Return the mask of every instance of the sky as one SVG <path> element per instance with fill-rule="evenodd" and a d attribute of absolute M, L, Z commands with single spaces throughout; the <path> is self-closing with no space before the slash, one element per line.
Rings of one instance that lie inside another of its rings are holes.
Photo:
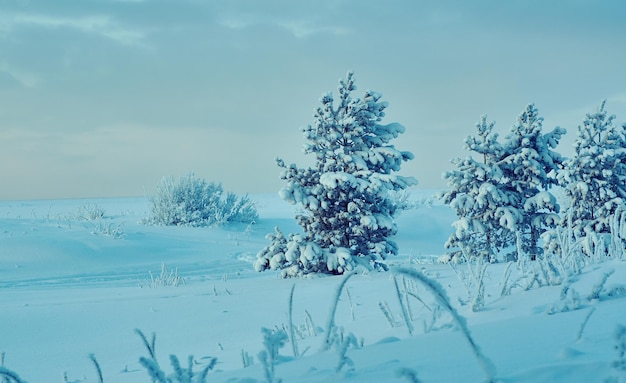
<path fill-rule="evenodd" d="M 621 0 L 513 0 L 507 1 L 333 0 L 0 0 L 0 200 L 149 196 L 163 176 L 178 177 L 190 172 L 210 181 L 221 182 L 225 190 L 241 193 L 277 192 L 282 186 L 275 157 L 304 166 L 312 161 L 300 151 L 305 141 L 300 128 L 313 123 L 313 113 L 323 92 L 336 91 L 338 81 L 350 70 L 355 72 L 357 98 L 366 90 L 378 91 L 389 104 L 384 123 L 400 122 L 407 131 L 392 142 L 398 149 L 414 152 L 415 159 L 404 164 L 400 174 L 418 178 L 418 188 L 445 188 L 441 173 L 451 169 L 450 158 L 467 156 L 462 140 L 475 131 L 475 124 L 483 113 L 496 122 L 496 130 L 504 137 L 527 104 L 534 102 L 543 117 L 546 132 L 558 125 L 569 131 L 558 150 L 567 156 L 585 113 L 594 112 L 603 99 L 618 123 L 626 122 L 626 3 Z"/>

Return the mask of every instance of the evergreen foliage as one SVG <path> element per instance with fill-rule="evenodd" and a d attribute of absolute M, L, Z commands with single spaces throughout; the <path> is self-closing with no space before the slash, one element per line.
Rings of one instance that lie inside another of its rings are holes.
<path fill-rule="evenodd" d="M 610 220 L 618 208 L 623 205 L 626 198 L 626 126 L 619 126 L 614 123 L 615 116 L 607 114 L 604 100 L 596 112 L 587 114 L 583 124 L 578 126 L 578 133 L 574 146 L 575 151 L 572 157 L 565 161 L 565 167 L 559 174 L 559 180 L 565 194 L 569 199 L 571 204 L 568 210 L 568 216 L 571 221 L 572 228 L 575 236 L 584 236 L 588 233 L 608 233 L 610 229 Z"/>
<path fill-rule="evenodd" d="M 350 93 L 356 89 L 352 73 L 348 73 L 347 78 L 339 82 L 339 98 L 336 104 L 331 92 L 321 96 L 321 106 L 316 109 L 313 123 L 302 130 L 306 140 L 303 153 L 315 156 L 315 165 L 305 168 L 299 168 L 294 164 L 288 165 L 281 159 L 277 159 L 277 164 L 282 169 L 281 178 L 288 183 L 280 192 L 281 198 L 292 204 L 299 204 L 303 211 L 295 217 L 303 230 L 303 234 L 293 234 L 286 238 L 278 231 L 269 238 L 273 243 L 259 252 L 255 267 L 258 271 L 269 269 L 282 269 L 284 277 L 312 273 L 342 274 L 353 269 L 359 264 L 372 268 L 386 268 L 380 261 L 398 252 L 396 244 L 390 239 L 397 231 L 393 218 L 398 207 L 390 197 L 389 192 L 402 190 L 417 183 L 416 179 L 393 174 L 399 171 L 402 163 L 413 158 L 412 153 L 395 149 L 389 142 L 405 131 L 404 127 L 396 122 L 386 125 L 379 124 L 385 115 L 384 111 L 388 104 L 382 101 L 379 93 L 366 91 L 361 98 L 352 98 Z"/>
<path fill-rule="evenodd" d="M 553 194 L 549 192 L 550 188 L 557 184 L 557 172 L 562 166 L 563 159 L 560 154 L 551 149 L 556 148 L 562 136 L 567 132 L 559 126 L 547 133 L 542 133 L 543 118 L 539 116 L 538 110 L 534 104 L 529 104 L 518 118 L 503 146 L 504 150 L 500 165 L 503 177 L 501 182 L 506 185 L 505 189 L 508 196 L 508 203 L 501 217 L 500 223 L 511 231 L 520 233 L 519 237 L 522 241 L 521 249 L 533 259 L 543 253 L 538 246 L 539 238 L 544 231 L 560 222 L 559 212 L 560 208 Z"/>
<path fill-rule="evenodd" d="M 443 202 L 450 205 L 456 212 L 458 219 L 453 225 L 455 229 L 446 243 L 445 247 L 460 249 L 451 253 L 453 257 L 463 253 L 468 256 L 482 255 L 493 261 L 500 251 L 515 244 L 517 248 L 534 259 L 542 252 L 537 243 L 542 233 L 559 222 L 559 205 L 548 189 L 557 183 L 557 171 L 562 168 L 563 159 L 555 150 L 565 130 L 558 127 L 548 133 L 542 133 L 542 120 L 535 105 L 530 103 L 520 115 L 502 145 L 498 141 L 498 136 L 493 130 L 495 123 L 488 123 L 484 115 L 476 125 L 478 135 L 466 137 L 465 148 L 476 155 L 477 159 L 471 156 L 464 159 L 458 158 L 451 160 L 456 169 L 443 174 L 451 189 L 440 195 Z"/>
<path fill-rule="evenodd" d="M 445 245 L 446 248 L 456 248 L 461 249 L 451 254 L 457 259 L 462 251 L 469 255 L 480 255 L 492 260 L 499 249 L 506 247 L 512 240 L 513 236 L 511 232 L 500 224 L 500 218 L 503 214 L 504 205 L 507 201 L 507 196 L 503 190 L 501 170 L 498 165 L 503 149 L 499 142 L 497 133 L 493 132 L 495 122 L 487 123 L 487 117 L 483 115 L 476 125 L 477 131 L 477 136 L 468 136 L 465 140 L 465 149 L 477 155 L 478 160 L 470 155 L 466 159 L 456 158 L 450 161 L 457 169 L 443 173 L 443 178 L 447 180 L 450 190 L 440 195 L 441 200 L 455 210 L 458 220 L 453 223 L 455 230 L 450 236 Z"/>

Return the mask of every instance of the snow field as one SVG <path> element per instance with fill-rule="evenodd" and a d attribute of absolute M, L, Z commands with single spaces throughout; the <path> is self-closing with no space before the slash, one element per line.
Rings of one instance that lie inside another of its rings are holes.
<path fill-rule="evenodd" d="M 64 372 L 70 382 L 97 382 L 96 370 L 87 357 L 93 352 L 102 368 L 105 382 L 150 382 L 149 376 L 137 360 L 148 353 L 133 330 L 140 329 L 148 336 L 156 332 L 156 352 L 162 369 L 172 372 L 167 355 L 176 354 L 185 366 L 188 355 L 194 355 L 198 372 L 215 356 L 218 360 L 215 370 L 209 373 L 208 382 L 265 382 L 263 368 L 256 355 L 263 350 L 261 328 L 288 329 L 289 293 L 295 283 L 293 317 L 300 358 L 293 358 L 290 342 L 280 350 L 281 361 L 276 367 L 276 377 L 286 382 L 409 382 L 397 372 L 404 368 L 415 372 L 420 382 L 483 382 L 485 376 L 467 342 L 446 311 L 436 309 L 434 296 L 418 283 L 406 280 L 407 289 L 424 302 L 408 295 L 408 309 L 414 331 L 411 337 L 403 320 L 391 273 L 356 274 L 348 281 L 338 303 L 335 322 L 345 335 L 354 334 L 363 347 L 345 352 L 353 364 L 336 371 L 340 355 L 334 348 L 320 353 L 332 300 L 343 277 L 320 277 L 280 280 L 275 272 L 254 273 L 252 266 L 256 252 L 268 243 L 264 236 L 278 224 L 285 233 L 298 231 L 289 205 L 272 196 L 251 196 L 259 202 L 260 219 L 252 225 L 241 224 L 218 228 L 154 227 L 138 224 L 147 209 L 146 199 L 118 199 L 94 201 L 105 211 L 104 220 L 123 227 L 122 239 L 94 232 L 92 223 L 60 219 L 85 201 L 2 202 L 0 208 L 0 351 L 5 353 L 5 366 L 29 382 L 64 382 Z M 625 380 L 624 372 L 610 366 L 617 359 L 615 327 L 623 322 L 626 272 L 623 261 L 611 260 L 589 266 L 569 284 L 572 292 L 563 296 L 563 285 L 524 289 L 527 284 L 514 264 L 508 282 L 514 286 L 510 295 L 500 296 L 506 264 L 488 265 L 484 276 L 485 304 L 479 312 L 470 310 L 465 282 L 449 266 L 432 262 L 441 254 L 455 216 L 449 209 L 437 205 L 403 212 L 398 218 L 400 255 L 388 261 L 392 267 L 412 267 L 440 284 L 466 322 L 474 340 L 496 368 L 496 377 L 502 382 L 600 382 Z M 159 273 L 164 262 L 169 269 L 176 268 L 187 283 L 179 287 L 139 288 L 140 282 Z M 588 299 L 605 274 L 612 271 L 596 299 Z M 242 352 L 254 358 L 253 366 L 243 368 Z"/>

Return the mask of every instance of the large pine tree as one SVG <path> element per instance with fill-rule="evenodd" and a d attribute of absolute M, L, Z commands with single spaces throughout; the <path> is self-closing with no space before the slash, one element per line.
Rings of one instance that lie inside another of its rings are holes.
<path fill-rule="evenodd" d="M 459 252 L 463 252 L 468 256 L 484 256 L 493 261 L 497 253 L 511 242 L 513 235 L 508 229 L 500 224 L 500 218 L 503 214 L 502 209 L 507 205 L 507 194 L 503 192 L 501 183 L 502 175 L 498 163 L 502 155 L 503 149 L 499 142 L 497 133 L 493 132 L 494 122 L 488 123 L 486 116 L 482 116 L 480 121 L 476 125 L 477 135 L 465 138 L 465 149 L 476 155 L 477 159 L 471 155 L 464 159 L 456 158 L 451 161 L 456 168 L 443 174 L 443 178 L 447 180 L 451 189 L 441 195 L 441 200 L 455 210 L 458 218 L 453 224 L 455 230 L 445 244 L 446 248 L 458 248 L 450 254 L 454 256 Z"/>
<path fill-rule="evenodd" d="M 412 153 L 398 150 L 389 143 L 406 129 L 398 123 L 381 124 L 387 103 L 382 101 L 379 93 L 366 91 L 361 98 L 352 98 L 350 93 L 356 89 L 352 73 L 348 73 L 347 78 L 339 83 L 339 98 L 337 104 L 331 93 L 324 94 L 320 100 L 322 105 L 315 110 L 315 122 L 302 130 L 306 139 L 304 153 L 315 156 L 315 165 L 299 169 L 295 164 L 287 165 L 280 158 L 276 161 L 283 170 L 280 177 L 288 183 L 280 192 L 281 198 L 292 204 L 299 204 L 303 212 L 296 216 L 297 223 L 303 228 L 303 234 L 292 234 L 287 238 L 278 231 L 269 237 L 271 244 L 258 253 L 255 268 L 260 271 L 267 269 L 282 269 L 284 277 L 316 272 L 321 273 L 341 274 L 354 269 L 358 263 L 371 268 L 385 268 L 381 261 L 389 255 L 397 254 L 397 246 L 391 238 L 397 231 L 393 218 L 396 213 L 397 206 L 390 197 L 389 191 L 402 190 L 417 183 L 414 178 L 397 175 L 402 163 L 413 158 Z"/>
<path fill-rule="evenodd" d="M 573 156 L 564 163 L 565 167 L 559 174 L 559 180 L 570 200 L 570 206 L 568 210 L 568 220 L 572 225 L 575 236 L 584 236 L 587 232 L 604 233 L 609 232 L 609 221 L 615 212 L 618 206 L 623 205 L 626 200 L 626 126 L 618 126 L 614 124 L 615 115 L 608 115 L 604 100 L 595 113 L 587 114 L 582 126 L 578 126 L 578 133 L 574 146 L 575 150 Z"/>
<path fill-rule="evenodd" d="M 538 242 L 541 235 L 548 227 L 553 227 L 561 218 L 557 215 L 559 208 L 556 199 L 549 189 L 557 183 L 556 173 L 562 166 L 563 160 L 559 153 L 553 150 L 558 144 L 565 130 L 557 127 L 548 133 L 542 134 L 543 118 L 539 116 L 538 110 L 534 104 L 529 104 L 521 114 L 512 128 L 504 145 L 504 154 L 500 163 L 503 174 L 502 182 L 506 185 L 508 197 L 509 210 L 511 218 L 502 215 L 503 224 L 513 231 L 521 232 L 522 250 L 529 255 L 531 259 L 535 259 L 542 251 L 538 246 Z"/>

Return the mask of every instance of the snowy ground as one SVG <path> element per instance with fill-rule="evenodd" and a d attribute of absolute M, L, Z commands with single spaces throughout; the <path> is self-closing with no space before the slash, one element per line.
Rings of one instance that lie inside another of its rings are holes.
<path fill-rule="evenodd" d="M 399 376 L 401 370 L 416 372 L 419 382 L 482 382 L 486 375 L 450 314 L 438 307 L 432 294 L 416 282 L 406 279 L 409 317 L 413 336 L 404 320 L 391 273 L 361 273 L 348 280 L 337 307 L 335 322 L 347 336 L 353 333 L 360 347 L 347 349 L 346 357 L 353 363 L 336 370 L 341 356 L 336 349 L 321 352 L 333 297 L 344 277 L 321 277 L 292 280 L 279 279 L 274 272 L 256 273 L 250 267 L 257 251 L 268 243 L 264 236 L 278 226 L 286 233 L 297 231 L 292 208 L 272 195 L 256 195 L 261 218 L 251 225 L 239 224 L 217 229 L 145 226 L 139 223 L 149 209 L 146 199 L 124 199 L 0 202 L 0 352 L 4 352 L 4 366 L 30 382 L 98 382 L 96 370 L 88 356 L 93 353 L 102 367 L 104 382 L 151 382 L 139 359 L 148 353 L 134 329 L 141 329 L 148 337 L 156 332 L 156 354 L 163 371 L 172 372 L 168 356 L 175 353 L 186 367 L 188 355 L 193 355 L 195 372 L 217 357 L 217 364 L 207 377 L 208 382 L 263 382 L 267 380 L 257 354 L 264 349 L 261 328 L 288 329 L 289 293 L 295 283 L 293 318 L 300 357 L 294 358 L 291 342 L 281 349 L 274 376 L 284 382 L 409 382 L 408 374 Z M 464 282 L 449 266 L 432 262 L 440 254 L 454 217 L 450 210 L 441 206 L 424 207 L 402 213 L 398 220 L 401 255 L 389 261 L 392 266 L 416 269 L 443 286 L 457 311 L 465 318 L 475 342 L 495 367 L 498 382 L 626 382 L 626 372 L 611 365 L 620 358 L 616 346 L 626 344 L 615 336 L 617 325 L 626 323 L 626 263 L 612 259 L 591 265 L 572 281 L 569 293 L 561 300 L 563 285 L 524 290 L 522 281 L 507 295 L 501 295 L 505 264 L 489 265 L 485 279 L 485 306 L 478 313 L 460 303 L 468 298 Z M 187 281 L 179 287 L 149 287 L 149 272 L 158 277 L 163 263 Z M 77 213 L 94 203 L 106 212 L 101 220 L 80 220 Z M 588 299 L 606 272 L 614 271 L 596 298 Z M 515 264 L 507 283 L 510 287 L 522 273 Z M 250 357 L 254 364 L 245 368 L 242 355 Z"/>

